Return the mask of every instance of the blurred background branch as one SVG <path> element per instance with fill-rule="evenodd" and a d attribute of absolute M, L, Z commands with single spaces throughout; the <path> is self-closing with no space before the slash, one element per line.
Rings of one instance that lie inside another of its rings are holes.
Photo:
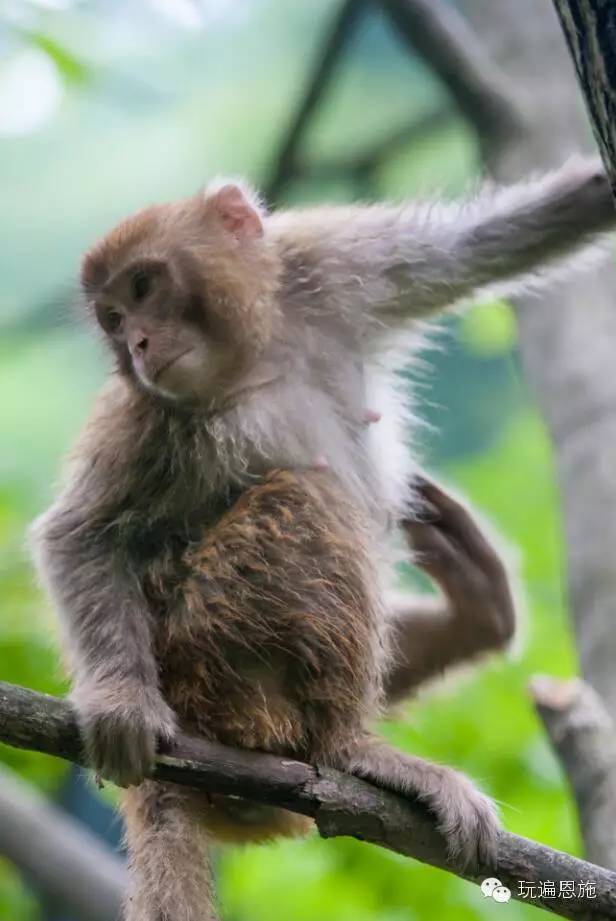
<path fill-rule="evenodd" d="M 304 91 L 280 148 L 275 158 L 271 176 L 264 184 L 264 190 L 267 201 L 276 202 L 287 184 L 295 177 L 297 165 L 298 151 L 303 140 L 305 131 L 309 121 L 331 81 L 341 60 L 343 53 L 352 37 L 356 25 L 366 6 L 367 0 L 343 0 L 333 24 L 327 32 L 326 37 Z"/>
<path fill-rule="evenodd" d="M 581 680 L 559 681 L 547 676 L 537 676 L 531 682 L 530 689 L 536 708 L 568 779 L 577 805 L 586 854 L 589 860 L 611 867 L 616 866 L 616 839 L 613 826 L 606 822 L 605 816 L 613 817 L 616 813 L 616 727 L 599 696 L 591 687 Z"/>
<path fill-rule="evenodd" d="M 330 158 L 323 158 L 314 163 L 303 161 L 299 154 L 287 181 L 307 179 L 318 181 L 346 178 L 350 178 L 360 188 L 369 188 L 377 171 L 389 157 L 393 156 L 400 148 L 416 139 L 421 139 L 434 130 L 451 122 L 452 113 L 450 107 L 440 106 L 419 115 L 407 124 L 398 127 L 362 151 Z"/>
<path fill-rule="evenodd" d="M 7 768 L 0 765 L 0 853 L 20 867 L 29 881 L 53 905 L 61 906 L 84 921 L 118 921 L 125 883 L 125 868 L 122 860 L 108 849 L 103 842 L 82 824 L 70 818 L 65 812 L 53 805 Z"/>
<path fill-rule="evenodd" d="M 389 17 L 397 32 L 410 51 L 419 55 L 443 84 L 462 114 L 476 130 L 478 143 L 485 157 L 491 156 L 494 146 L 505 145 L 516 138 L 523 124 L 523 115 L 513 92 L 515 84 L 508 82 L 463 16 L 452 6 L 440 0 L 380 0 L 382 7 Z"/>

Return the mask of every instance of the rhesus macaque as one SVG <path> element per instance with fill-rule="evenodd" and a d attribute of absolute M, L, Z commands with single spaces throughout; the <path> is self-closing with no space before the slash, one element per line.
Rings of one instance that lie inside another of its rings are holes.
<path fill-rule="evenodd" d="M 320 208 L 266 214 L 249 188 L 233 183 L 219 184 L 180 202 L 150 207 L 124 221 L 90 249 L 82 263 L 82 281 L 88 313 L 103 331 L 117 364 L 74 451 L 60 496 L 32 528 L 39 570 L 60 613 L 77 711 L 91 763 L 100 774 L 126 787 L 124 806 L 132 876 L 128 921 L 200 921 L 214 917 L 206 863 L 195 852 L 207 839 L 258 840 L 303 832 L 307 819 L 228 797 L 212 797 L 148 780 L 158 743 L 171 741 L 178 727 L 220 741 L 338 767 L 425 802 L 447 840 L 450 856 L 462 865 L 491 859 L 499 827 L 490 801 L 456 771 L 398 752 L 372 735 L 367 727 L 383 705 L 454 662 L 507 642 L 514 626 L 505 569 L 464 509 L 422 476 L 404 441 L 404 401 L 394 373 L 417 341 L 417 322 L 491 285 L 512 290 L 615 224 L 608 182 L 596 163 L 580 159 L 541 179 L 508 189 L 486 192 L 464 206 L 415 204 Z M 401 521 L 418 561 L 444 590 L 440 610 L 387 608 L 385 534 Z"/>

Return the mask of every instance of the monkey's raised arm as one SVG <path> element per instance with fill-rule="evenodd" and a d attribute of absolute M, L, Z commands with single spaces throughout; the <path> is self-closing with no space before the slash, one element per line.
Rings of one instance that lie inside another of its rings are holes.
<path fill-rule="evenodd" d="M 399 206 L 381 205 L 353 208 L 325 208 L 272 216 L 273 228 L 281 237 L 283 251 L 288 240 L 287 258 L 294 272 L 290 287 L 327 296 L 334 309 L 349 312 L 358 307 L 389 324 L 438 311 L 485 288 L 498 286 L 503 292 L 512 291 L 572 251 L 590 243 L 594 237 L 616 225 L 616 215 L 607 178 L 598 159 L 575 158 L 556 171 L 537 179 L 509 187 L 484 189 L 476 197 L 459 204 L 410 203 Z"/>
<path fill-rule="evenodd" d="M 31 534 L 39 573 L 58 609 L 73 680 L 72 696 L 77 709 L 91 764 L 103 775 L 124 786 L 140 782 L 153 766 L 157 741 L 171 737 L 174 731 L 174 716 L 159 692 L 157 667 L 153 653 L 149 611 L 137 583 L 112 547 L 109 523 L 91 520 L 92 509 L 84 505 L 84 497 L 77 489 L 61 497 L 57 504 L 35 522 Z"/>

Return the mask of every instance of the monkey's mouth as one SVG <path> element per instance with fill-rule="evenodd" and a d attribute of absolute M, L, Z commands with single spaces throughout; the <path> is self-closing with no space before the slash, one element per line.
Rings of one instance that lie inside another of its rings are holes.
<path fill-rule="evenodd" d="M 193 350 L 191 346 L 172 357 L 154 370 L 152 377 L 152 382 L 157 382 L 163 374 L 171 368 L 178 361 Z"/>

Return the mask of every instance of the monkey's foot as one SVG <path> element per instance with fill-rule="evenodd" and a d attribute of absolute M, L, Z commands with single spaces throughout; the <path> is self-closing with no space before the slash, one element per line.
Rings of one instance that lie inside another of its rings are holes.
<path fill-rule="evenodd" d="M 454 866 L 464 869 L 491 864 L 495 858 L 499 827 L 496 811 L 493 802 L 478 790 L 466 776 L 446 766 L 439 765 L 400 752 L 377 739 L 369 739 L 350 755 L 346 770 L 373 782 L 380 787 L 419 800 L 435 815 L 438 830 L 446 840 L 449 859 Z"/>

